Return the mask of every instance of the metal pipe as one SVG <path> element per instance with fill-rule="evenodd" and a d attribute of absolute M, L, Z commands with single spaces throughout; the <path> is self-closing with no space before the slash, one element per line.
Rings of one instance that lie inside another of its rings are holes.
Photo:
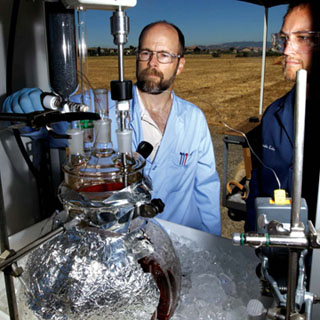
<path fill-rule="evenodd" d="M 22 258 L 34 249 L 36 248 L 47 241 L 60 234 L 66 230 L 66 227 L 59 227 L 59 228 L 45 235 L 37 240 L 36 240 L 19 250 L 11 256 L 7 258 L 7 259 L 0 263 L 0 271 L 3 271 L 17 261 Z"/>
<path fill-rule="evenodd" d="M 124 81 L 124 61 L 123 48 L 123 44 L 118 44 L 118 65 L 119 79 L 120 81 Z"/>
<path fill-rule="evenodd" d="M 262 61 L 261 77 L 260 94 L 260 100 L 259 111 L 259 115 L 262 115 L 263 111 L 264 90 L 264 88 L 265 70 L 266 58 L 266 45 L 267 41 L 268 23 L 268 7 L 265 7 L 264 24 L 263 42 Z"/>
<path fill-rule="evenodd" d="M 12 320 L 19 320 L 18 312 L 17 303 L 15 292 L 14 284 L 12 276 L 9 273 L 5 272 L 4 275 L 5 284 L 7 300 L 9 310 L 10 318 Z M 0 245 L 1 253 L 5 251 L 10 249 L 9 244 L 7 228 L 6 215 L 4 207 L 3 193 L 2 186 L 1 177 L 0 173 Z"/>
<path fill-rule="evenodd" d="M 122 9 L 120 5 L 118 10 L 114 12 L 112 17 L 110 18 L 111 24 L 111 32 L 114 37 L 114 42 L 118 47 L 118 67 L 119 81 L 124 83 L 124 45 L 127 41 L 129 30 L 129 19 L 126 14 Z M 123 183 L 126 188 L 128 184 L 128 166 L 126 153 L 122 152 L 121 155 L 121 159 L 123 167 Z M 127 129 L 126 122 L 126 111 L 119 111 L 119 127 L 120 131 L 124 131 Z M 119 108 L 119 102 L 118 105 Z"/>
<path fill-rule="evenodd" d="M 307 71 L 302 69 L 297 72 L 297 79 L 296 88 L 294 121 L 295 131 L 294 159 L 293 162 L 293 172 L 292 199 L 292 205 L 291 224 L 291 228 L 299 227 L 300 219 L 301 195 L 302 185 L 303 163 L 304 141 L 304 136 L 306 96 L 307 78 Z"/>
<path fill-rule="evenodd" d="M 285 247 L 287 248 L 304 249 L 308 247 L 308 240 L 303 233 L 295 235 L 294 234 L 284 235 L 257 234 L 243 233 L 233 233 L 232 240 L 234 245 L 248 245 L 256 248 L 261 247 L 277 247 L 281 248 Z"/>
<path fill-rule="evenodd" d="M 291 231 L 299 227 L 300 221 L 301 194 L 302 186 L 303 162 L 304 140 L 306 95 L 307 85 L 307 71 L 302 69 L 297 72 L 296 92 L 295 101 L 294 116 L 295 136 L 294 155 L 293 166 L 293 173 L 292 200 L 291 223 Z M 297 282 L 298 268 L 299 251 L 294 250 L 290 250 L 289 253 L 288 276 L 288 287 L 287 296 L 286 315 L 286 319 L 290 320 L 291 312 L 295 310 L 295 294 Z"/>
<path fill-rule="evenodd" d="M 295 293 L 297 285 L 298 264 L 299 254 L 300 256 L 299 251 L 295 250 L 290 250 L 289 253 L 289 259 L 288 266 L 289 264 L 288 281 L 287 299 L 286 308 L 286 320 L 290 320 L 292 312 L 296 311 L 295 310 Z"/>
<path fill-rule="evenodd" d="M 111 23 L 111 32 L 114 37 L 114 42 L 118 47 L 118 65 L 119 79 L 120 81 L 124 81 L 124 68 L 123 47 L 125 43 L 127 43 L 128 36 L 129 30 L 129 18 L 127 17 L 125 12 L 119 7 L 117 11 L 116 10 L 111 18 L 110 17 Z"/>

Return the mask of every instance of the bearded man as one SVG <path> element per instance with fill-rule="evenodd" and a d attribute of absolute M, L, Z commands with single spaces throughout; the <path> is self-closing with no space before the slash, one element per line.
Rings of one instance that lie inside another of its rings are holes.
<path fill-rule="evenodd" d="M 306 200 L 308 208 L 308 219 L 315 223 L 319 176 L 319 159 L 315 151 L 317 147 L 316 137 L 318 136 L 317 128 L 319 124 L 317 115 L 320 102 L 319 85 L 319 50 L 320 46 L 319 9 L 318 1 L 300 1 L 291 1 L 283 21 L 281 31 L 273 36 L 273 45 L 283 52 L 283 73 L 286 80 L 296 83 L 296 74 L 298 70 L 303 69 L 307 70 L 307 91 L 303 169 L 302 196 Z M 296 84 L 293 88 L 284 96 L 272 103 L 266 110 L 262 118 L 259 142 L 260 152 L 260 160 L 253 164 L 252 178 L 250 184 L 250 194 L 247 200 L 247 206 L 248 218 L 245 225 L 245 231 L 255 231 L 256 227 L 254 207 L 254 198 L 259 197 L 273 197 L 273 191 L 280 188 L 286 190 L 288 196 L 292 195 L 292 187 L 294 140 L 294 111 Z"/>
<path fill-rule="evenodd" d="M 221 235 L 220 202 L 220 181 L 216 170 L 214 152 L 211 137 L 204 114 L 198 107 L 176 96 L 173 91 L 175 77 L 181 73 L 185 65 L 184 50 L 185 43 L 183 33 L 175 26 L 165 21 L 161 21 L 150 24 L 143 29 L 139 38 L 139 49 L 137 55 L 137 68 L 136 72 L 137 82 L 133 89 L 133 98 L 130 102 L 130 114 L 129 127 L 133 130 L 132 142 L 134 151 L 143 140 L 149 142 L 153 147 L 153 151 L 147 159 L 144 173 L 152 179 L 153 198 L 160 198 L 165 204 L 164 210 L 159 217 L 170 221 L 217 235 Z M 43 109 L 40 100 L 41 90 L 37 88 L 25 88 L 8 97 L 4 104 L 4 112 L 30 112 Z M 116 103 L 109 94 L 109 115 L 112 121 L 111 135 L 115 144 L 116 114 Z"/>
<path fill-rule="evenodd" d="M 201 230 L 217 235 L 221 235 L 220 202 L 220 182 L 216 169 L 214 151 L 210 134 L 204 114 L 197 106 L 178 97 L 173 93 L 174 80 L 183 70 L 185 64 L 184 49 L 185 43 L 183 34 L 176 26 L 165 21 L 159 21 L 146 26 L 140 34 L 136 66 L 137 83 L 133 88 L 133 98 L 130 103 L 131 116 L 129 125 L 133 131 L 133 146 L 135 150 L 141 141 L 148 141 L 153 147 L 153 151 L 146 161 L 145 174 L 151 178 L 153 187 L 153 197 L 162 199 L 165 204 L 165 209 L 159 216 L 160 218 Z M 110 102 L 110 114 L 114 114 L 115 103 Z"/>

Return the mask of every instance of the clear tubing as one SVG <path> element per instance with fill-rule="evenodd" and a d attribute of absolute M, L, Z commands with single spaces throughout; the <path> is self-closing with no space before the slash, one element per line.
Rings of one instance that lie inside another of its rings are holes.
<path fill-rule="evenodd" d="M 87 82 L 88 65 L 87 56 L 87 47 L 86 24 L 86 12 L 83 8 L 79 8 L 77 11 L 77 17 L 78 45 L 79 65 L 79 69 L 80 77 L 79 75 L 80 89 L 81 97 L 82 101 L 80 101 L 84 104 L 86 104 L 85 98 L 86 94 L 86 93 L 89 89 Z"/>
<path fill-rule="evenodd" d="M 88 110 L 90 112 L 94 112 L 94 100 L 93 93 L 90 89 L 90 85 L 88 79 L 88 70 L 87 47 L 86 20 L 86 12 L 81 6 L 77 11 L 78 48 L 79 62 L 78 61 L 79 69 L 79 77 L 80 89 L 81 103 L 89 107 Z M 84 147 L 86 153 L 90 152 L 93 146 L 94 135 L 93 124 L 93 120 L 81 120 L 80 123 L 81 127 L 84 131 Z"/>

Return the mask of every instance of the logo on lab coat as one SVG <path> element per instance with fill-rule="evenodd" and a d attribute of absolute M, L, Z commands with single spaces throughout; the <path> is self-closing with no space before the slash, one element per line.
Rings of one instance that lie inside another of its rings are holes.
<path fill-rule="evenodd" d="M 275 148 L 273 146 L 265 144 L 263 144 L 262 147 L 271 151 L 275 151 Z"/>

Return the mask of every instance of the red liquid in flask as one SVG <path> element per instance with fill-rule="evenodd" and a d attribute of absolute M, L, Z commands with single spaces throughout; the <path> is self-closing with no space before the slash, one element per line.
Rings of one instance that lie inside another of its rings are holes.
<path fill-rule="evenodd" d="M 175 279 L 170 270 L 166 270 L 166 274 L 155 260 L 150 260 L 147 256 L 138 261 L 142 267 L 145 273 L 151 272 L 153 276 L 158 288 L 160 292 L 160 298 L 158 306 L 156 315 L 153 315 L 152 320 L 169 320 L 173 314 L 174 311 L 177 304 L 178 294 L 176 283 Z"/>
<path fill-rule="evenodd" d="M 83 192 L 100 192 L 115 191 L 123 189 L 123 187 L 124 187 L 122 182 L 115 182 L 113 183 L 105 183 L 101 184 L 93 185 L 83 187 L 78 191 Z"/>

